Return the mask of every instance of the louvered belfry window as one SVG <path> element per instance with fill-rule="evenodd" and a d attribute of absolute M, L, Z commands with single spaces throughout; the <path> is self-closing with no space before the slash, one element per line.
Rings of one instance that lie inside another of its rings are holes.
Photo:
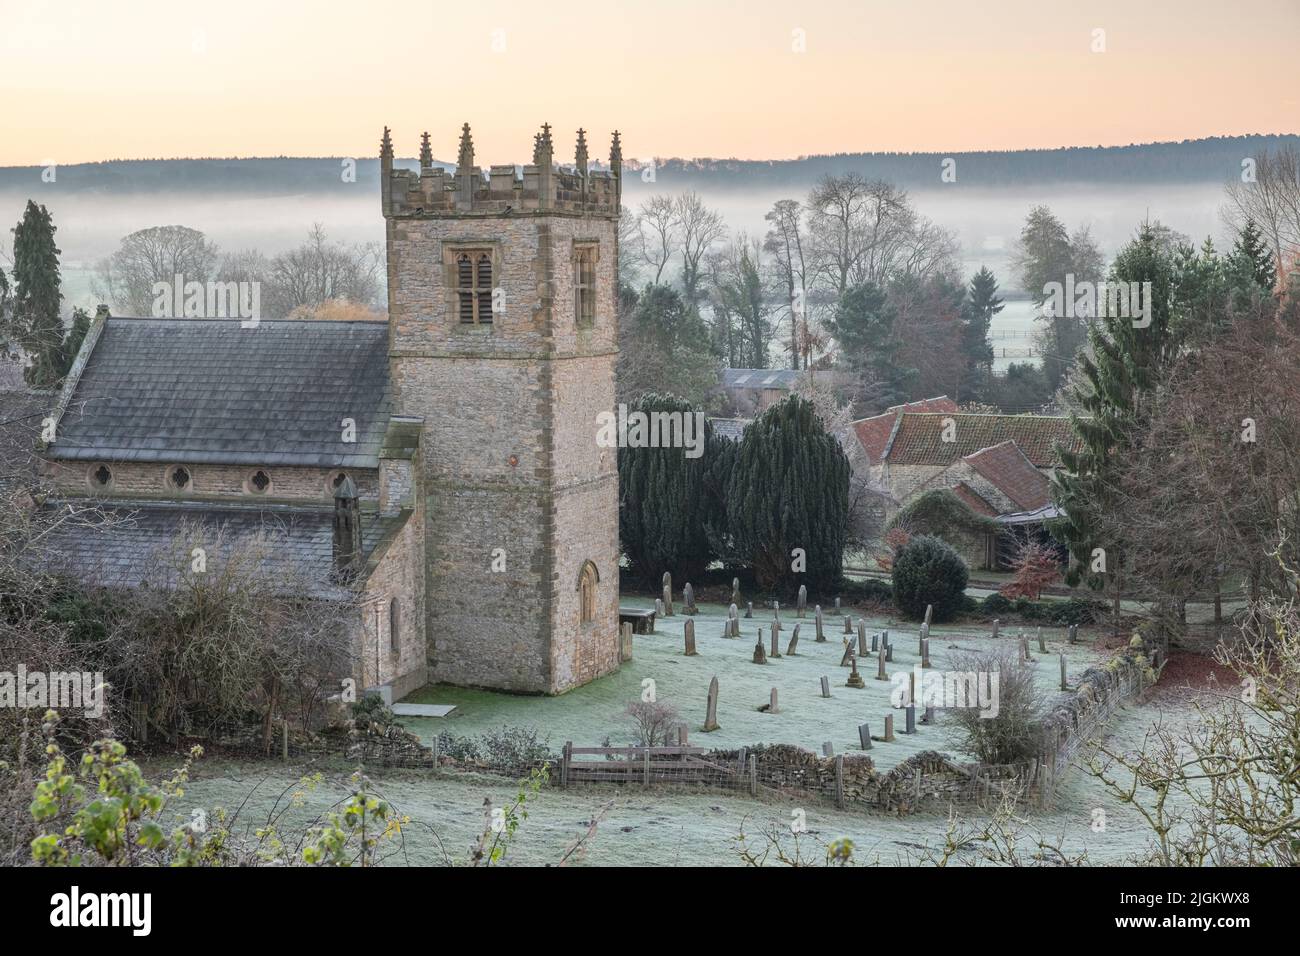
<path fill-rule="evenodd" d="M 459 321 L 464 324 L 491 324 L 493 315 L 492 310 L 493 271 L 492 256 L 489 251 L 465 250 L 456 255 L 456 277 Z"/>
<path fill-rule="evenodd" d="M 575 318 L 578 325 L 588 326 L 594 323 L 595 315 L 595 273 L 596 251 L 595 246 L 579 246 L 575 248 L 574 260 Z"/>

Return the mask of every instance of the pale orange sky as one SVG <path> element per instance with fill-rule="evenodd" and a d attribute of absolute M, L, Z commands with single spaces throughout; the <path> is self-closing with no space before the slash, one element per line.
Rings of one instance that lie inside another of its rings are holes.
<path fill-rule="evenodd" d="M 576 127 L 586 127 L 594 156 L 605 157 L 612 128 L 624 131 L 625 155 L 781 158 L 824 152 L 961 150 L 1115 144 L 1300 129 L 1295 65 L 1300 44 L 1300 0 L 1092 0 L 1080 4 L 1035 0 L 835 0 L 648 0 L 558 4 L 545 1 L 470 3 L 233 0 L 199 3 L 174 0 L 0 0 L 0 166 L 143 157 L 307 155 L 374 156 L 383 125 L 392 126 L 399 155 L 415 155 L 421 130 L 431 130 L 435 156 L 453 161 L 460 123 L 472 123 L 479 164 L 528 161 L 535 129 L 545 120 L 556 128 L 558 158 L 569 158 Z M 1105 30 L 1105 53 L 1090 52 L 1096 28 Z M 806 53 L 792 50 L 796 30 L 805 31 Z"/>

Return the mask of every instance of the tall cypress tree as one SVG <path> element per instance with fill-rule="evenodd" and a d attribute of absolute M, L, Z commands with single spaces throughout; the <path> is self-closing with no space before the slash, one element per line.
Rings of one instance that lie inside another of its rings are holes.
<path fill-rule="evenodd" d="M 997 295 L 998 283 L 993 273 L 985 266 L 971 277 L 963 310 L 962 349 L 966 362 L 965 391 L 972 394 L 982 378 L 991 373 L 994 357 L 994 351 L 989 337 L 992 318 L 1004 308 L 1002 299 Z M 971 397 L 965 393 L 962 398 Z"/>
<path fill-rule="evenodd" d="M 727 529 L 737 556 L 751 566 L 760 585 L 787 591 L 805 582 L 812 591 L 833 589 L 841 577 L 847 522 L 849 477 L 849 463 L 836 438 L 826 432 L 811 403 L 795 395 L 769 408 L 746 428 L 732 463 L 727 496 Z M 801 550 L 804 571 L 797 570 L 800 554 Z"/>
<path fill-rule="evenodd" d="M 1144 400 L 1156 388 L 1178 347 L 1171 329 L 1172 266 L 1153 229 L 1146 224 L 1116 258 L 1109 281 L 1150 283 L 1149 325 L 1131 316 L 1105 315 L 1089 328 L 1090 354 L 1081 354 L 1079 361 L 1083 384 L 1074 387 L 1074 397 L 1087 415 L 1071 415 L 1071 423 L 1083 446 L 1078 453 L 1061 449 L 1062 466 L 1053 477 L 1053 498 L 1067 514 L 1052 525 L 1052 533 L 1067 546 L 1076 563 L 1066 575 L 1072 585 L 1085 578 L 1090 587 L 1110 589 L 1118 613 L 1125 542 L 1108 539 L 1099 532 L 1099 516 L 1109 510 L 1116 467 L 1139 439 L 1147 404 Z"/>
<path fill-rule="evenodd" d="M 29 199 L 22 219 L 14 228 L 14 267 L 13 322 L 19 343 L 33 357 L 33 364 L 24 372 L 28 383 L 36 387 L 50 387 L 57 384 L 67 369 L 62 363 L 64 331 L 60 314 L 61 293 L 60 254 L 54 238 L 56 228 L 47 209 Z"/>

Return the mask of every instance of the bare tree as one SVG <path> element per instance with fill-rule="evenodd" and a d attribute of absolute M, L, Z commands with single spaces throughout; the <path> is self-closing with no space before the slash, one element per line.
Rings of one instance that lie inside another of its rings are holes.
<path fill-rule="evenodd" d="M 639 254 L 642 260 L 653 274 L 652 283 L 659 284 L 665 269 L 675 254 L 680 244 L 679 229 L 674 199 L 666 194 L 652 197 L 641 205 L 638 217 Z"/>
<path fill-rule="evenodd" d="M 801 330 L 805 338 L 810 335 L 809 313 L 812 306 L 809 297 L 810 289 L 815 279 L 811 243 L 804 224 L 804 209 L 797 200 L 786 199 L 777 201 L 764 218 L 773 225 L 764 239 L 763 249 L 773 256 L 776 278 L 785 288 L 790 326 L 789 350 L 793 368 L 799 369 L 801 355 L 805 350 L 800 348 Z"/>
<path fill-rule="evenodd" d="M 153 314 L 153 305 L 157 298 L 154 289 L 155 283 L 173 284 L 179 275 L 184 283 L 196 282 L 205 283 L 216 276 L 219 252 L 217 246 L 209 242 L 202 232 L 183 226 L 172 225 L 153 227 L 133 232 L 122 239 L 118 250 L 98 263 L 96 275 L 92 282 L 92 292 L 119 314 L 148 317 Z"/>
<path fill-rule="evenodd" d="M 689 308 L 696 309 L 702 296 L 701 283 L 701 263 L 713 246 L 726 237 L 727 228 L 720 214 L 714 210 L 708 208 L 697 193 L 690 191 L 677 196 L 673 201 L 677 230 L 680 236 L 683 296 Z"/>
<path fill-rule="evenodd" d="M 267 277 L 269 287 L 266 297 L 272 316 L 284 316 L 301 306 L 314 306 L 331 299 L 343 299 L 365 306 L 376 305 L 382 285 L 384 258 L 382 249 L 375 243 L 348 246 L 328 240 L 321 224 L 317 223 L 309 233 L 307 242 L 295 249 L 277 256 L 272 260 Z"/>
<path fill-rule="evenodd" d="M 1254 181 L 1231 181 L 1226 189 L 1227 201 L 1223 214 L 1230 226 L 1239 233 L 1248 220 L 1253 220 L 1272 248 L 1279 277 L 1285 275 L 1288 267 L 1300 254 L 1300 153 L 1293 145 L 1284 145 L 1276 153 L 1262 152 L 1253 158 Z"/>

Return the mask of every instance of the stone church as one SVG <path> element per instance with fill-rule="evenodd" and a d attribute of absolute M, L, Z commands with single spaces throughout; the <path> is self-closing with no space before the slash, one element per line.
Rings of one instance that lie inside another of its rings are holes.
<path fill-rule="evenodd" d="M 386 224 L 388 315 L 386 322 L 136 318 L 97 316 L 58 399 L 52 439 L 41 450 L 53 492 L 42 507 L 90 499 L 124 520 L 105 535 L 69 534 L 56 545 L 70 573 L 111 586 L 132 586 L 181 527 L 221 528 L 227 539 L 271 533 L 266 572 L 289 571 L 311 582 L 314 597 L 342 602 L 356 642 L 354 677 L 362 687 L 388 686 L 396 699 L 429 681 L 547 695 L 561 693 L 618 667 L 618 492 L 615 451 L 597 446 L 596 415 L 614 406 L 615 306 L 622 163 L 618 133 L 614 133 L 608 169 L 593 169 L 581 129 L 572 166 L 555 163 L 550 127 L 535 135 L 531 164 L 478 167 L 467 123 L 454 173 L 434 165 L 428 134 L 423 135 L 418 171 L 398 168 L 387 128 L 380 147 L 381 208 Z"/>

